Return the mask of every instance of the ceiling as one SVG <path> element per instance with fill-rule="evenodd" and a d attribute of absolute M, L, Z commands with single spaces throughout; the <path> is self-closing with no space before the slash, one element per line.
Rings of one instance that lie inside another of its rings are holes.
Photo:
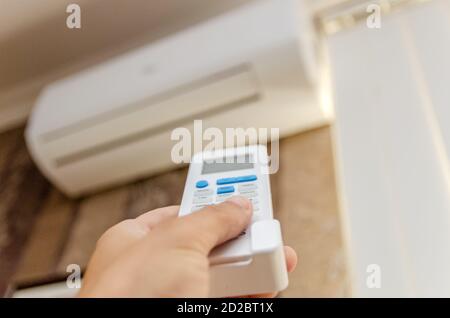
<path fill-rule="evenodd" d="M 63 8 L 65 1 L 43 0 L 36 1 L 28 0 L 0 0 L 0 20 L 0 42 L 1 42 L 8 38 L 13 36 L 21 31 L 38 23 L 57 13 L 59 9 Z"/>
<path fill-rule="evenodd" d="M 21 32 L 52 17 L 59 15 L 65 11 L 67 4 L 72 3 L 76 3 L 83 7 L 89 4 L 93 0 L 79 0 L 75 1 L 71 0 L 41 0 L 37 1 L 33 0 L 0 0 L 0 24 L 0 42 Z M 306 0 L 315 8 L 319 8 L 329 4 L 330 3 L 338 2 L 341 0 Z M 166 1 L 158 3 L 159 7 L 164 6 L 167 8 L 175 6 L 173 4 L 179 5 L 180 1 Z M 190 5 L 193 1 L 185 0 L 184 2 Z M 96 0 L 106 6 L 104 1 Z M 154 3 L 150 6 L 155 7 Z M 130 3 L 137 1 L 128 1 Z"/>

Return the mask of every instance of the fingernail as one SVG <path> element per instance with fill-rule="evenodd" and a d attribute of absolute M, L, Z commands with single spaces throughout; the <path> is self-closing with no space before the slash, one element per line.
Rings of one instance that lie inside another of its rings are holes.
<path fill-rule="evenodd" d="M 250 208 L 250 201 L 244 197 L 240 196 L 234 196 L 230 198 L 225 201 L 233 203 L 235 204 L 241 207 L 241 208 L 248 209 Z"/>

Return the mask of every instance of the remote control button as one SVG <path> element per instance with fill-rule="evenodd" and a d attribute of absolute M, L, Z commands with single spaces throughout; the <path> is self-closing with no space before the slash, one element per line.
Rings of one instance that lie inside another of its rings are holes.
<path fill-rule="evenodd" d="M 196 185 L 197 188 L 204 188 L 208 186 L 208 181 L 204 180 L 201 180 L 197 182 Z"/>
<path fill-rule="evenodd" d="M 194 195 L 195 197 L 206 196 L 213 195 L 214 193 L 213 189 L 209 188 L 205 189 L 199 189 L 194 191 Z"/>
<path fill-rule="evenodd" d="M 248 191 L 242 192 L 242 191 L 238 194 L 241 195 L 249 199 L 252 198 L 257 197 L 258 195 L 257 191 Z"/>
<path fill-rule="evenodd" d="M 209 205 L 207 204 L 202 204 L 200 205 L 196 205 L 192 207 L 191 212 L 195 212 Z"/>
<path fill-rule="evenodd" d="M 217 185 L 224 185 L 228 184 L 237 183 L 237 177 L 232 177 L 230 178 L 226 178 L 218 179 L 216 182 Z"/>
<path fill-rule="evenodd" d="M 228 184 L 239 183 L 255 181 L 257 180 L 257 176 L 255 175 L 250 175 L 246 176 L 236 177 L 226 178 L 222 178 L 217 180 L 216 183 L 218 185 L 224 185 Z"/>
<path fill-rule="evenodd" d="M 215 202 L 217 203 L 221 203 L 223 202 L 232 196 L 233 196 L 233 193 L 227 193 L 223 194 L 217 195 L 216 200 Z"/>
<path fill-rule="evenodd" d="M 224 186 L 226 187 L 221 187 L 217 188 L 217 194 L 233 193 L 235 190 L 234 186 Z"/>
<path fill-rule="evenodd" d="M 256 181 L 257 180 L 257 176 L 255 175 L 249 175 L 247 176 L 242 176 L 237 178 L 239 183 L 246 182 Z"/>
<path fill-rule="evenodd" d="M 193 201 L 194 204 L 208 204 L 212 203 L 213 199 L 213 197 L 211 196 L 198 196 L 200 197 L 195 197 Z"/>
<path fill-rule="evenodd" d="M 252 191 L 257 189 L 257 184 L 255 183 L 245 183 L 243 184 L 239 184 L 239 191 L 243 192 L 248 191 Z"/>

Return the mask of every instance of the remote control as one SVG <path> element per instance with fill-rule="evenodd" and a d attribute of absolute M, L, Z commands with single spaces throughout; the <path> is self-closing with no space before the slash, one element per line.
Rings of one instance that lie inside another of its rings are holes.
<path fill-rule="evenodd" d="M 287 287 L 288 281 L 280 225 L 278 221 L 273 219 L 272 202 L 271 198 L 267 149 L 262 145 L 251 146 L 202 152 L 194 155 L 191 162 L 179 213 L 181 217 L 188 214 L 193 213 L 209 205 L 218 204 L 233 196 L 238 195 L 246 197 L 251 201 L 253 208 L 253 214 L 250 226 L 237 237 L 215 248 L 209 255 L 211 270 L 210 296 L 215 297 L 224 297 L 256 294 L 280 291 Z"/>

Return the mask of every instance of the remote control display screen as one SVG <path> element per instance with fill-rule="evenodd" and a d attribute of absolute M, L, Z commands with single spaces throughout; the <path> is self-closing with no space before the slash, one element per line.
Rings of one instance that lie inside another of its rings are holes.
<path fill-rule="evenodd" d="M 202 170 L 202 174 L 206 174 L 217 173 L 232 171 L 239 170 L 250 169 L 254 168 L 254 164 L 251 155 L 246 155 L 244 156 L 237 156 L 218 159 L 203 162 Z"/>

